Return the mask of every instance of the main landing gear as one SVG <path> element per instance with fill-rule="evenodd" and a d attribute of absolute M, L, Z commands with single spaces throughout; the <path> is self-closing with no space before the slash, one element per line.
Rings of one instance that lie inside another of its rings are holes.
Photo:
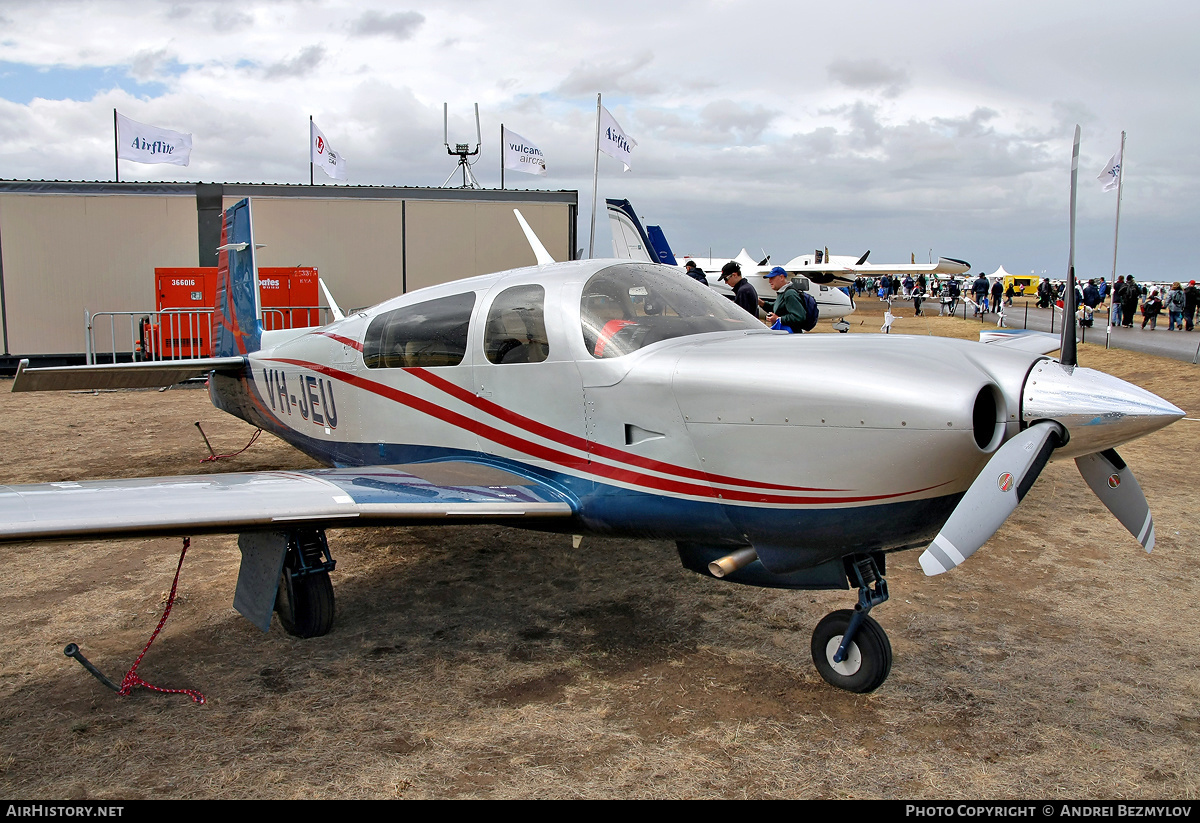
<path fill-rule="evenodd" d="M 886 634 L 878 622 L 868 615 L 870 609 L 888 600 L 887 585 L 873 557 L 869 555 L 855 558 L 848 564 L 859 591 L 859 601 L 854 610 L 840 610 L 832 612 L 822 619 L 813 632 L 811 650 L 814 663 L 821 676 L 831 685 L 851 692 L 867 693 L 875 690 L 887 679 L 892 663 L 892 650 Z"/>
<path fill-rule="evenodd" d="M 335 567 L 323 530 L 291 532 L 276 597 L 274 608 L 285 631 L 291 635 L 303 638 L 322 636 L 331 630 L 334 619 L 334 593 L 329 573 Z"/>

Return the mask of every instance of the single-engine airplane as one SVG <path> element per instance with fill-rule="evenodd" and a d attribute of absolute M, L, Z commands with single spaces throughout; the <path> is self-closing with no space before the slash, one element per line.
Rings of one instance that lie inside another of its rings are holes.
<path fill-rule="evenodd" d="M 750 585 L 799 589 L 859 589 L 858 606 L 826 615 L 813 632 L 810 651 L 820 675 L 835 687 L 863 693 L 881 686 L 892 667 L 891 643 L 868 611 L 888 598 L 884 564 L 890 552 L 920 547 L 923 570 L 938 574 L 964 561 L 1000 527 L 1050 458 L 1075 458 L 1087 483 L 1148 551 L 1154 531 L 1146 500 L 1115 447 L 1182 417 L 1177 407 L 1125 381 L 1028 352 L 950 338 L 775 333 L 715 292 L 656 263 L 606 259 L 555 263 L 517 213 L 535 251 L 537 265 L 418 290 L 314 329 L 261 330 L 250 201 L 242 201 L 224 213 L 214 357 L 201 360 L 18 370 L 13 391 L 162 386 L 207 373 L 214 405 L 265 429 L 330 466 L 324 469 L 0 487 L 0 542 L 237 532 L 243 556 L 234 605 L 265 632 L 276 610 L 285 630 L 304 637 L 325 634 L 335 618 L 326 528 L 403 523 L 498 523 L 576 535 L 595 533 L 674 540 L 687 569 Z"/>

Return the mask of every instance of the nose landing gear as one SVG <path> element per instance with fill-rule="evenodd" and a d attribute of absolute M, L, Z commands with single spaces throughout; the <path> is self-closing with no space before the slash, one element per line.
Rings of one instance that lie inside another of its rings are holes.
<path fill-rule="evenodd" d="M 856 693 L 867 693 L 875 690 L 887 679 L 892 663 L 892 650 L 886 634 L 878 622 L 868 615 L 870 609 L 888 599 L 887 586 L 873 557 L 868 555 L 854 559 L 850 565 L 859 590 L 859 601 L 854 610 L 837 610 L 822 619 L 813 632 L 811 650 L 814 663 L 821 676 L 832 686 Z"/>

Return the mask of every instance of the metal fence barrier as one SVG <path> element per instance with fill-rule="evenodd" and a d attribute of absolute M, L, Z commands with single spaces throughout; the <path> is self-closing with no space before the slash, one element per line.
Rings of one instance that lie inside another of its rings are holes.
<path fill-rule="evenodd" d="M 186 359 L 211 356 L 214 337 L 213 332 L 212 309 L 189 310 L 85 312 L 86 360 L 88 364 Z M 266 308 L 262 310 L 264 331 L 317 326 L 330 322 L 330 310 L 326 307 L 300 307 Z"/>

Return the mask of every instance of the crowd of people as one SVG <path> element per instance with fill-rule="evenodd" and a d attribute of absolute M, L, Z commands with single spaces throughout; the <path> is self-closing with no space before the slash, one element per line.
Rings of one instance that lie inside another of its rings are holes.
<path fill-rule="evenodd" d="M 1101 278 L 1088 280 L 1076 286 L 1075 301 L 1080 325 L 1092 326 L 1094 311 L 1109 308 L 1111 325 L 1132 328 L 1140 313 L 1140 328 L 1155 330 L 1159 316 L 1166 312 L 1169 331 L 1192 331 L 1198 307 L 1196 281 L 1192 280 L 1185 286 L 1179 281 L 1173 282 L 1168 290 L 1138 284 L 1133 276 L 1119 276 L 1113 285 Z M 916 315 L 922 315 L 921 304 L 926 299 L 940 299 L 943 314 L 953 314 L 965 290 L 977 317 L 1002 311 L 1002 306 L 1012 306 L 1015 298 L 1026 296 L 1025 283 L 992 281 L 981 271 L 972 281 L 969 276 L 960 284 L 956 278 L 899 277 L 892 275 L 857 278 L 849 290 L 852 297 L 864 294 L 876 294 L 882 300 L 913 299 Z M 1066 284 L 1042 278 L 1036 289 L 1036 305 L 1042 309 L 1063 300 Z"/>

